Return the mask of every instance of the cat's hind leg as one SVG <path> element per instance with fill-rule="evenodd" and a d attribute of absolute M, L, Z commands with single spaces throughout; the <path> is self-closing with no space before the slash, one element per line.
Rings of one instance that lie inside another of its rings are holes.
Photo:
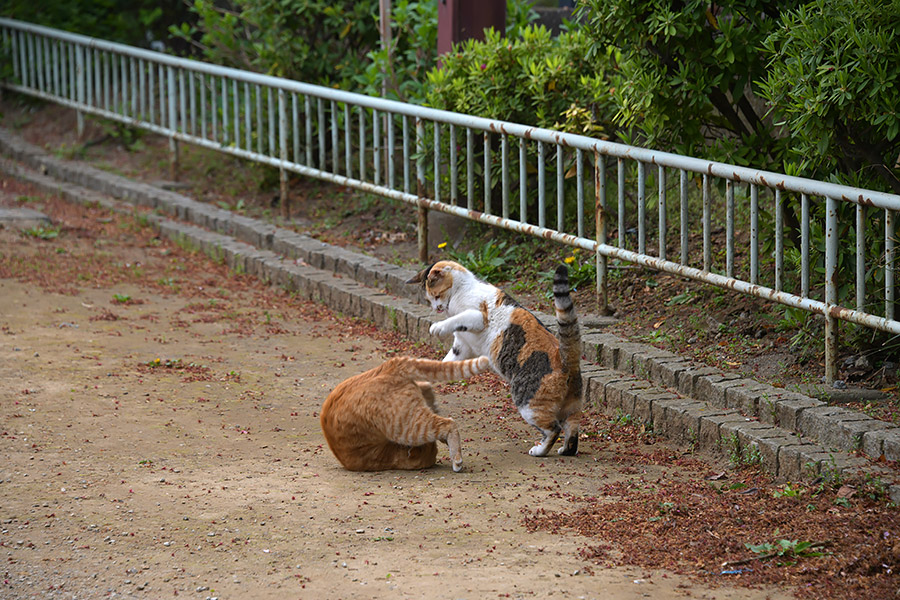
<path fill-rule="evenodd" d="M 416 384 L 422 394 L 425 403 L 433 412 L 438 413 L 436 405 L 436 400 L 432 386 L 429 382 L 417 381 Z"/>
<path fill-rule="evenodd" d="M 391 469 L 414 470 L 429 468 L 435 464 L 437 455 L 437 446 L 435 442 L 416 446 L 407 446 L 389 442 L 380 448 L 376 458 L 370 458 L 370 466 L 364 470 L 380 470 Z"/>
<path fill-rule="evenodd" d="M 551 448 L 558 438 L 560 431 L 560 426 L 554 419 L 540 412 L 536 412 L 531 406 L 526 405 L 519 408 L 520 414 L 526 422 L 542 433 L 542 437 L 541 441 L 529 450 L 529 455 L 539 457 L 546 456 Z"/>
<path fill-rule="evenodd" d="M 445 442 L 448 446 L 448 449 L 451 460 L 451 466 L 454 472 L 460 472 L 462 469 L 461 444 L 458 429 L 454 422 L 452 429 L 447 434 L 446 439 L 440 440 Z"/>
<path fill-rule="evenodd" d="M 385 434 L 389 441 L 405 446 L 419 446 L 440 441 L 447 444 L 451 460 L 452 469 L 458 473 L 462 468 L 462 462 L 460 437 L 456 423 L 450 418 L 442 417 L 436 414 L 426 405 L 424 398 L 422 403 L 405 411 L 402 417 L 402 426 L 398 423 L 391 432 L 386 430 Z"/>
<path fill-rule="evenodd" d="M 562 429 L 563 433 L 563 445 L 557 451 L 559 455 L 568 456 L 573 456 L 577 454 L 578 448 L 579 428 L 578 413 L 569 417 L 564 424 Z"/>
<path fill-rule="evenodd" d="M 560 431 L 558 427 L 551 429 L 538 428 L 542 433 L 543 436 L 541 441 L 529 450 L 529 455 L 539 457 L 546 456 L 551 448 L 558 438 Z"/>

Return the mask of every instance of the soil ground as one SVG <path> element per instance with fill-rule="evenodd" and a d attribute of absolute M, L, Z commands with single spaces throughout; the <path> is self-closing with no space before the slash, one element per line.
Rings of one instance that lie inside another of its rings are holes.
<path fill-rule="evenodd" d="M 464 434 L 464 473 L 452 473 L 444 448 L 438 467 L 420 472 L 353 473 L 342 470 L 324 443 L 316 415 L 323 399 L 340 380 L 374 366 L 394 351 L 423 352 L 362 322 L 337 318 L 323 308 L 276 293 L 198 255 L 189 255 L 127 219 L 49 199 L 5 181 L 3 198 L 29 196 L 29 206 L 46 211 L 61 230 L 48 240 L 11 229 L 0 230 L 0 329 L 0 425 L 1 544 L 6 554 L 0 595 L 6 598 L 155 598 L 183 595 L 199 598 L 439 598 L 534 597 L 633 598 L 784 598 L 790 588 L 721 589 L 657 567 L 599 567 L 594 559 L 578 555 L 586 538 L 528 529 L 522 512 L 568 510 L 572 497 L 593 497 L 601 484 L 643 487 L 649 481 L 691 481 L 721 470 L 722 466 L 693 459 L 682 466 L 633 463 L 623 445 L 596 436 L 583 440 L 581 457 L 536 459 L 525 454 L 532 435 L 509 407 L 504 389 L 493 377 L 481 377 L 469 386 L 441 386 L 442 411 L 457 419 Z M 682 454 L 656 441 L 646 451 Z"/>
<path fill-rule="evenodd" d="M 66 204 L 12 180 L 0 181 L 0 204 L 42 209 L 54 225 L 28 231 L 0 230 L 0 487 L 0 546 L 6 551 L 2 597 L 162 597 L 177 594 L 200 598 L 506 597 L 667 598 L 885 598 L 897 595 L 896 571 L 900 566 L 900 518 L 878 493 L 877 482 L 774 483 L 752 468 L 735 468 L 666 444 L 636 424 L 586 411 L 580 457 L 536 460 L 525 454 L 534 436 L 510 406 L 505 386 L 491 376 L 439 388 L 442 411 L 460 422 L 466 471 L 454 475 L 445 460 L 425 472 L 350 473 L 342 470 L 323 443 L 316 410 L 333 385 L 397 352 L 434 357 L 434 351 L 282 294 L 159 239 L 136 218 Z M 45 118 L 30 121 L 31 133 L 66 131 L 62 112 L 56 124 Z M 116 144 L 103 144 L 101 158 L 135 159 Z"/>

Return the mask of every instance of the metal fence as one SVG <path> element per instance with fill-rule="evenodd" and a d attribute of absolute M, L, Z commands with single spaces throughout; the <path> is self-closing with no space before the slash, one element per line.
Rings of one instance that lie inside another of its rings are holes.
<path fill-rule="evenodd" d="M 835 376 L 838 320 L 896 334 L 894 269 L 895 255 L 894 211 L 900 210 L 900 196 L 639 148 L 572 134 L 411 105 L 189 60 L 7 19 L 0 19 L 4 76 L 3 87 L 77 109 L 80 128 L 84 112 L 168 136 L 173 167 L 177 165 L 178 142 L 188 142 L 281 169 L 283 210 L 287 211 L 286 172 L 318 178 L 416 205 L 420 259 L 427 260 L 427 210 L 436 210 L 582 249 L 595 256 L 599 308 L 607 307 L 608 261 L 625 261 L 818 314 L 825 317 L 825 377 L 830 383 Z"/>

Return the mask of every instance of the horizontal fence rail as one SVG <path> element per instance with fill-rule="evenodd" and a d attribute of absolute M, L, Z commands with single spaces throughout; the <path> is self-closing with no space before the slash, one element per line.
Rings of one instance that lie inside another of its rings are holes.
<path fill-rule="evenodd" d="M 895 318 L 895 212 L 900 210 L 900 196 L 650 150 L 577 135 L 391 101 L 190 60 L 6 19 L 0 19 L 4 88 L 74 108 L 79 114 L 92 114 L 167 136 L 175 168 L 179 142 L 187 142 L 281 169 L 282 210 L 287 217 L 286 172 L 293 172 L 417 205 L 420 259 L 427 260 L 427 210 L 436 210 L 581 249 L 590 255 L 596 270 L 599 309 L 606 309 L 610 260 L 633 263 L 824 316 L 825 320 L 825 376 L 828 383 L 836 377 L 837 320 L 900 335 L 900 323 Z"/>

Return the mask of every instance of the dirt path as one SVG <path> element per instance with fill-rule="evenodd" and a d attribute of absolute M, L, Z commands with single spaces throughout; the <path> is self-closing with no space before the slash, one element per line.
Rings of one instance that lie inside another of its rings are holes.
<path fill-rule="evenodd" d="M 6 273 L 0 281 L 0 542 L 6 554 L 0 595 L 4 598 L 159 598 L 179 595 L 197 598 L 539 598 L 786 598 L 789 590 L 712 587 L 672 573 L 638 568 L 604 568 L 578 553 L 597 539 L 525 530 L 522 514 L 540 508 L 558 512 L 571 508 L 572 498 L 594 495 L 601 484 L 630 483 L 638 502 L 646 482 L 698 480 L 719 467 L 692 460 L 682 466 L 623 463 L 619 447 L 599 437 L 584 440 L 579 458 L 535 460 L 526 454 L 533 435 L 508 406 L 505 388 L 488 376 L 466 386 L 443 386 L 440 397 L 444 412 L 458 420 L 464 435 L 464 473 L 451 472 L 444 449 L 437 467 L 423 472 L 350 473 L 341 469 L 324 444 L 316 413 L 327 392 L 342 379 L 376 365 L 395 349 L 424 353 L 357 322 L 339 318 L 319 307 L 295 300 L 158 239 L 137 221 L 41 197 L 6 181 L 0 203 L 17 199 L 49 213 L 60 228 L 41 237 L 0 228 L 0 257 Z"/>

